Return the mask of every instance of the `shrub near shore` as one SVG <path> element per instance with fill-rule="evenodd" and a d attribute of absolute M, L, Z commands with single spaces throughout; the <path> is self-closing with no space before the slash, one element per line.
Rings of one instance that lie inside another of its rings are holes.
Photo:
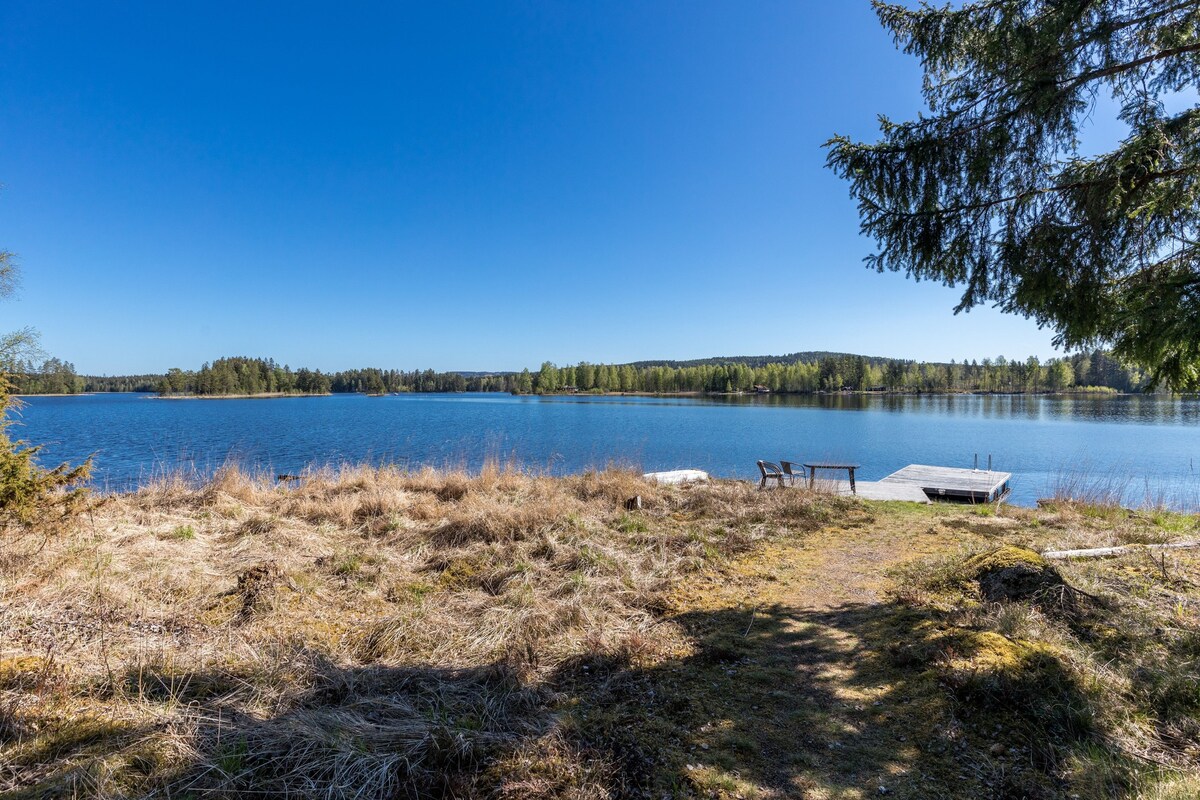
<path fill-rule="evenodd" d="M 1160 540 L 1194 528 L 1192 518 L 1085 514 L 1071 507 L 981 516 L 972 509 L 875 504 L 729 482 L 661 488 L 621 470 L 550 479 L 487 468 L 482 474 L 350 469 L 312 474 L 291 489 L 230 469 L 200 487 L 175 478 L 109 500 L 69 532 L 50 538 L 6 535 L 0 566 L 0 792 L 29 797 L 74 796 L 521 797 L 856 796 L 883 788 L 894 796 L 1062 796 L 1101 788 L 1115 796 L 1182 796 L 1197 762 L 1194 704 L 1195 593 L 1188 554 L 1153 569 L 1133 557 L 1070 566 L 1054 573 L 1081 598 L 1070 610 L 1049 594 L 986 598 L 978 578 L 999 546 Z M 625 499 L 642 496 L 643 511 L 625 511 Z"/>

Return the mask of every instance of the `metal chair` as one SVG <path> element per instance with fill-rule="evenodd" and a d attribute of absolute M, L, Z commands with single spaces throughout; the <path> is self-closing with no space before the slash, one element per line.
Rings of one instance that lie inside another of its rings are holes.
<path fill-rule="evenodd" d="M 785 475 L 780 466 L 772 462 L 768 462 L 759 460 L 757 464 L 761 474 L 759 489 L 766 488 L 769 480 L 777 480 L 780 487 L 785 487 L 784 480 Z"/>
<path fill-rule="evenodd" d="M 790 484 L 794 486 L 797 475 L 803 481 L 807 481 L 807 473 L 802 464 L 785 460 L 781 460 L 780 464 L 784 475 L 788 477 Z"/>

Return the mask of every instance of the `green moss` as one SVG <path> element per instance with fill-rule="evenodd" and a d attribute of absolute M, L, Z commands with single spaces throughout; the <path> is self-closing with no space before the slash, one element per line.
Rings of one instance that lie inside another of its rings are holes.
<path fill-rule="evenodd" d="M 1049 568 L 1049 564 L 1040 554 L 1025 548 L 1009 545 L 972 556 L 963 562 L 964 576 L 970 579 L 977 580 L 989 573 L 999 570 L 1020 566 L 1034 567 L 1039 570 Z"/>
<path fill-rule="evenodd" d="M 343 578 L 358 578 L 364 567 L 371 566 L 377 566 L 383 563 L 381 558 L 375 555 L 365 554 L 358 550 L 340 550 L 330 557 L 323 557 L 323 561 L 334 575 Z"/>
<path fill-rule="evenodd" d="M 438 582 L 445 589 L 458 589 L 477 586 L 483 571 L 482 566 L 478 561 L 467 558 L 455 558 L 446 563 L 441 572 Z"/>
<path fill-rule="evenodd" d="M 1027 601 L 1073 611 L 1077 609 L 1077 597 L 1054 567 L 1034 551 L 1010 545 L 973 556 L 962 563 L 962 574 L 965 579 L 977 585 L 981 596 L 989 602 Z"/>
<path fill-rule="evenodd" d="M 389 602 L 398 603 L 419 603 L 428 595 L 434 591 L 434 587 L 424 582 L 395 583 L 386 589 L 385 597 Z"/>

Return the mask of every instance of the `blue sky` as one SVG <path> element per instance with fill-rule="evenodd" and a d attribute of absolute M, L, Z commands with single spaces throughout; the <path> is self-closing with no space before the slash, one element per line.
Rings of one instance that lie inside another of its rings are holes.
<path fill-rule="evenodd" d="M 0 307 L 0 330 L 35 325 L 47 350 L 91 374 L 160 371 L 237 353 L 327 369 L 366 365 L 447 369 L 518 369 L 526 365 L 834 350 L 926 359 L 1049 356 L 1051 335 L 1028 321 L 986 309 L 954 316 L 955 290 L 868 271 L 860 261 L 873 247 L 857 233 L 857 216 L 845 186 L 824 168 L 823 142 L 835 133 L 874 138 L 877 113 L 908 119 L 921 109 L 918 65 L 895 49 L 864 0 L 833 2 L 288 4 L 286 13 L 250 3 L 50 3 L 10 0 L 0 7 L 0 247 L 18 253 L 24 280 L 18 300 Z"/>

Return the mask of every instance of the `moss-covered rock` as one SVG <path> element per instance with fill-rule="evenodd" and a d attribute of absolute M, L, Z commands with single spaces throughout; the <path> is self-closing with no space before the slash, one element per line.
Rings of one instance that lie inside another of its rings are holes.
<path fill-rule="evenodd" d="M 981 594 L 987 601 L 1000 602 L 1020 600 L 1040 601 L 1050 598 L 1061 601 L 1068 593 L 1069 587 L 1054 567 L 1037 553 L 1028 549 L 1010 545 L 972 556 L 963 563 L 965 576 L 978 585 Z"/>

